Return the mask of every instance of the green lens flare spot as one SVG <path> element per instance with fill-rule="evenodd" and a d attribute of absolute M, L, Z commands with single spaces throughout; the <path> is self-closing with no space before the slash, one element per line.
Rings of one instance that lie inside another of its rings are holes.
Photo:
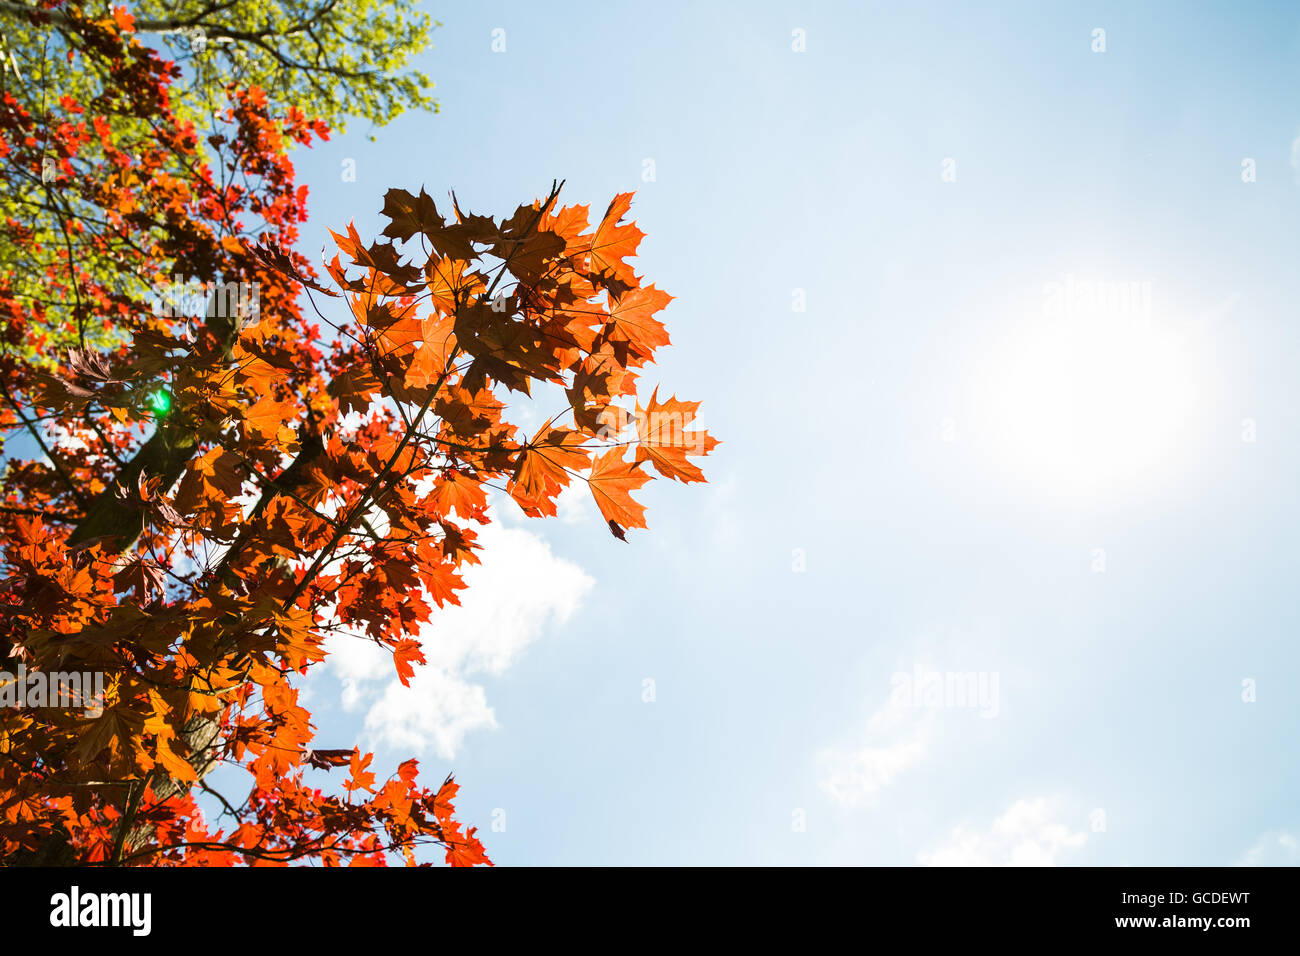
<path fill-rule="evenodd" d="M 160 418 L 166 417 L 170 411 L 172 406 L 172 398 L 170 393 L 165 389 L 160 388 L 151 394 L 149 400 L 150 407 L 155 417 Z"/>

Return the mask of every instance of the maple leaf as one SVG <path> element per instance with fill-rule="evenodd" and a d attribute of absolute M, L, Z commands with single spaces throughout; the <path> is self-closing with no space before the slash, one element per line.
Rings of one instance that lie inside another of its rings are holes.
<path fill-rule="evenodd" d="M 459 790 L 459 785 L 455 783 L 452 775 L 448 775 L 441 786 L 435 797 L 433 809 L 436 818 L 441 822 L 446 822 L 451 820 L 454 813 L 454 806 L 453 801 Z"/>
<path fill-rule="evenodd" d="M 533 283 L 539 280 L 547 270 L 547 263 L 561 255 L 566 249 L 566 239 L 557 233 L 540 230 L 537 225 L 541 219 L 541 208 L 539 202 L 520 206 L 512 218 L 502 224 L 500 232 L 501 239 L 493 248 L 493 254 L 507 261 L 511 272 L 524 282 Z"/>
<path fill-rule="evenodd" d="M 297 669 L 310 662 L 323 659 L 325 653 L 321 647 L 321 636 L 315 631 L 313 614 L 309 609 L 293 606 L 284 611 L 273 597 L 262 594 L 251 596 L 250 601 L 256 601 L 245 608 L 245 617 L 258 628 L 256 635 L 245 649 L 250 651 L 255 647 L 275 650 L 283 656 L 291 668 Z"/>
<path fill-rule="evenodd" d="M 134 750 L 136 734 L 143 732 L 144 717 L 127 707 L 120 706 L 107 709 L 82 732 L 75 750 L 76 755 L 84 764 L 107 748 L 116 756 L 125 748 Z"/>
<path fill-rule="evenodd" d="M 438 213 L 433 201 L 422 187 L 417 198 L 405 189 L 392 188 L 385 193 L 382 214 L 391 221 L 383 231 L 382 235 L 404 241 L 418 232 L 430 233 L 442 228 L 444 220 Z"/>
<path fill-rule="evenodd" d="M 293 442 L 296 434 L 291 426 L 298 414 L 298 404 L 292 400 L 281 400 L 271 393 L 261 395 L 254 404 L 243 410 L 242 417 L 245 424 L 249 429 L 249 435 L 253 440 L 275 442 L 284 446 Z"/>
<path fill-rule="evenodd" d="M 156 752 L 157 760 L 172 779 L 187 782 L 193 782 L 197 780 L 198 776 L 193 766 L 186 758 L 186 754 L 177 751 L 178 744 L 173 737 L 159 741 Z"/>
<path fill-rule="evenodd" d="M 635 418 L 638 436 L 636 461 L 649 460 L 660 474 L 688 483 L 705 480 L 702 470 L 688 459 L 688 455 L 708 455 L 719 442 L 704 431 L 688 431 L 687 426 L 693 421 L 700 402 L 679 402 L 675 396 L 662 403 L 658 401 L 656 387 L 645 410 L 638 404 Z"/>
<path fill-rule="evenodd" d="M 616 536 L 622 537 L 616 529 L 614 523 L 626 528 L 645 528 L 644 514 L 645 507 L 632 499 L 630 493 L 650 480 L 650 476 L 641 470 L 639 462 L 627 462 L 623 461 L 624 449 L 617 446 L 595 460 L 587 480 L 593 496 L 603 516 L 609 521 Z"/>
<path fill-rule="evenodd" d="M 446 844 L 446 862 L 453 867 L 466 867 L 480 865 L 493 865 L 480 841 L 476 837 L 477 828 L 471 828 L 462 836 L 459 823 L 452 821 L 443 824 L 444 834 L 443 838 Z"/>
<path fill-rule="evenodd" d="M 584 250 L 588 254 L 590 271 L 599 276 L 608 284 L 615 283 L 618 289 L 631 288 L 636 282 L 632 267 L 623 260 L 628 257 L 634 255 L 644 234 L 634 223 L 622 224 L 621 220 L 630 208 L 633 193 L 623 193 L 615 197 Z"/>
<path fill-rule="evenodd" d="M 115 496 L 133 508 L 144 507 L 155 512 L 164 523 L 171 525 L 183 525 L 183 519 L 167 500 L 158 494 L 161 478 L 156 476 L 151 479 L 143 469 L 139 474 L 134 492 L 125 486 L 118 486 L 115 491 Z"/>
<path fill-rule="evenodd" d="M 375 780 L 375 774 L 366 769 L 373 759 L 373 754 L 366 754 L 362 756 L 358 750 L 354 749 L 350 761 L 350 775 L 348 780 L 344 782 L 344 788 L 350 792 L 361 790 L 371 790 Z"/>
<path fill-rule="evenodd" d="M 427 339 L 421 343 L 410 361 L 405 374 L 405 384 L 411 388 L 421 388 L 436 384 L 445 377 L 454 338 L 453 334 L 439 335 L 434 331 L 432 340 Z M 424 335 L 430 334 L 426 328 Z"/>
<path fill-rule="evenodd" d="M 161 565 L 153 560 L 137 556 L 123 567 L 114 577 L 115 588 L 120 591 L 131 589 L 135 591 L 136 599 L 142 606 L 148 604 L 156 597 L 162 597 L 165 593 L 165 572 Z"/>
<path fill-rule="evenodd" d="M 548 212 L 539 224 L 539 230 L 555 233 L 566 241 L 566 253 L 573 254 L 588 245 L 582 235 L 589 226 L 589 205 L 577 204 L 561 208 L 553 213 Z"/>
<path fill-rule="evenodd" d="M 304 758 L 308 765 L 320 769 L 328 769 L 338 766 L 348 765 L 351 761 L 353 750 L 333 749 L 315 749 L 309 748 L 304 751 Z"/>
<path fill-rule="evenodd" d="M 581 447 L 587 439 L 579 432 L 567 429 L 556 429 L 547 424 L 520 451 L 514 478 L 508 491 L 525 509 L 534 508 L 549 514 L 555 513 L 552 499 L 571 481 L 571 472 L 584 470 L 590 461 L 590 454 Z"/>
<path fill-rule="evenodd" d="M 616 298 L 613 293 L 609 294 L 609 314 L 613 337 L 618 340 L 626 341 L 633 354 L 642 359 L 650 359 L 657 348 L 670 344 L 669 337 L 663 324 L 652 317 L 661 310 L 674 298 L 651 285 L 645 287 L 633 289 Z"/>
<path fill-rule="evenodd" d="M 354 224 L 348 223 L 346 235 L 329 230 L 339 248 L 357 265 L 369 268 L 379 275 L 386 276 L 398 284 L 405 286 L 416 281 L 420 274 L 419 270 L 410 265 L 402 264 L 399 259 L 399 253 L 393 243 L 372 243 L 369 247 L 363 246 Z"/>
<path fill-rule="evenodd" d="M 114 6 L 112 10 L 113 19 L 119 31 L 124 34 L 134 32 L 134 17 L 125 7 L 119 6 Z"/>
<path fill-rule="evenodd" d="M 456 435 L 464 439 L 472 439 L 486 431 L 500 419 L 500 413 L 505 406 L 487 388 L 474 392 L 459 386 L 453 386 L 440 393 L 435 403 L 436 412 Z"/>
<path fill-rule="evenodd" d="M 432 305 L 446 314 L 457 313 L 462 304 L 468 303 L 485 289 L 482 276 L 473 270 L 469 261 L 448 256 L 431 258 L 425 267 L 426 286 L 425 291 Z"/>
<path fill-rule="evenodd" d="M 462 517 L 475 517 L 487 506 L 487 497 L 482 485 L 470 476 L 455 470 L 443 471 L 435 483 L 431 500 L 434 507 L 440 514 L 449 515 L 454 511 Z"/>
<path fill-rule="evenodd" d="M 105 356 L 96 351 L 82 348 L 71 348 L 68 354 L 68 367 L 78 380 L 94 383 L 98 385 L 114 383 L 120 384 L 124 381 L 111 367 Z"/>
<path fill-rule="evenodd" d="M 372 400 L 381 393 L 382 385 L 370 365 L 355 365 L 337 373 L 332 379 L 328 388 L 328 393 L 338 400 L 343 411 L 365 411 L 370 405 Z"/>
<path fill-rule="evenodd" d="M 393 657 L 399 679 L 404 686 L 410 686 L 410 680 L 414 675 L 413 662 L 426 663 L 426 659 L 418 641 L 411 639 L 403 639 L 394 646 Z"/>
<path fill-rule="evenodd" d="M 263 237 L 258 244 L 241 243 L 237 240 L 233 240 L 236 247 L 246 256 L 271 271 L 286 275 L 302 285 L 329 296 L 337 296 L 337 293 L 322 285 L 304 270 L 300 269 L 296 259 L 268 237 Z"/>
<path fill-rule="evenodd" d="M 382 215 L 390 219 L 390 223 L 383 231 L 383 235 L 405 241 L 418 232 L 426 237 L 438 255 L 454 259 L 467 260 L 475 257 L 474 244 L 494 241 L 498 234 L 494 224 L 485 217 L 464 217 L 457 208 L 458 222 L 448 225 L 437 211 L 435 204 L 422 187 L 418 197 L 402 189 L 391 189 L 386 193 Z"/>

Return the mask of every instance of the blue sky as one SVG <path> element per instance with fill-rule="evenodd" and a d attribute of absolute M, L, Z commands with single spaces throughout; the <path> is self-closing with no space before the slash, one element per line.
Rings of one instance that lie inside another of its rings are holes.
<path fill-rule="evenodd" d="M 388 186 L 421 187 L 498 215 L 567 178 L 566 199 L 600 206 L 629 188 L 645 238 L 637 268 L 677 297 L 664 315 L 674 342 L 644 381 L 702 403 L 702 420 L 723 442 L 706 466 L 709 486 L 648 485 L 649 529 L 617 543 L 580 500 L 546 523 L 501 508 L 504 528 L 465 613 L 446 625 L 454 646 L 405 699 L 392 696 L 390 672 L 352 658 L 312 683 L 309 699 L 330 747 L 353 735 L 392 762 L 416 754 L 429 774 L 453 767 L 463 786 L 461 808 L 500 864 L 912 864 L 917 863 L 1204 864 L 1296 862 L 1300 661 L 1294 588 L 1298 453 L 1296 215 L 1300 205 L 1300 11 L 1285 4 L 999 4 L 987 11 L 960 4 L 569 4 L 478 3 L 431 8 L 443 25 L 423 63 L 436 82 L 442 112 L 360 129 L 295 157 L 314 204 L 302 247 L 314 257 L 330 227 L 352 219 L 371 236 Z M 985 680 L 984 705 L 899 703 L 907 681 Z M 1132 300 L 1054 307 L 1050 283 L 1134 291 Z"/>
<path fill-rule="evenodd" d="M 463 607 L 438 618 L 425 637 L 430 664 L 403 690 L 389 660 L 345 643 L 306 689 L 323 747 L 376 747 L 378 768 L 416 755 L 431 779 L 453 768 L 462 786 L 458 808 L 499 864 L 1218 864 L 1300 862 L 1300 771 L 1292 757 L 1300 721 L 1295 585 L 1300 418 L 1297 255 L 1300 251 L 1300 10 L 1289 4 L 913 4 L 787 3 L 533 4 L 425 4 L 442 25 L 421 65 L 435 80 L 442 111 L 352 131 L 294 156 L 313 209 L 300 249 L 315 260 L 332 226 L 377 236 L 384 190 L 400 185 L 500 216 L 565 178 L 565 199 L 602 209 L 617 192 L 637 190 L 633 211 L 645 234 L 637 270 L 677 297 L 663 315 L 674 343 L 641 381 L 702 404 L 701 422 L 724 442 L 705 463 L 708 486 L 655 481 L 639 492 L 651 529 L 616 542 L 589 501 L 566 495 L 559 518 L 536 522 L 503 501 Z M 511 418 L 535 426 L 550 411 L 539 405 Z"/>

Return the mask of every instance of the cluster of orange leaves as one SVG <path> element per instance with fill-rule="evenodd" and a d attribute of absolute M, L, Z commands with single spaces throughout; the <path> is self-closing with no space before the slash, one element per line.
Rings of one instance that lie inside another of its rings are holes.
<path fill-rule="evenodd" d="M 0 283 L 5 342 L 30 343 L 58 321 L 78 330 L 96 316 L 119 337 L 117 346 L 73 350 L 52 373 L 7 351 L 0 365 L 5 397 L 0 426 L 33 430 L 37 419 L 75 438 L 40 460 L 14 463 L 0 483 L 0 616 L 10 659 L 30 671 L 99 672 L 109 678 L 102 713 L 49 707 L 0 711 L 0 859 L 20 859 L 64 839 L 79 862 L 168 864 L 419 863 L 418 847 L 436 843 L 453 866 L 489 863 L 483 847 L 453 816 L 454 781 L 421 788 L 414 759 L 379 786 L 368 753 L 319 749 L 295 680 L 324 658 L 328 634 L 368 640 L 387 648 L 405 685 L 438 633 L 432 607 L 459 602 L 463 568 L 479 561 L 474 526 L 490 521 L 487 490 L 499 487 L 530 516 L 553 515 L 562 490 L 583 481 L 616 538 L 647 525 L 634 494 L 655 472 L 686 483 L 704 480 L 696 461 L 718 443 L 693 422 L 698 403 L 637 397 L 637 377 L 669 338 L 657 315 L 672 298 L 636 275 L 631 264 L 643 233 L 626 219 L 632 196 L 620 194 L 594 222 L 586 205 L 559 206 L 559 187 L 501 220 L 463 212 L 454 196 L 446 216 L 424 191 L 388 190 L 384 240 L 366 245 L 352 225 L 339 235 L 327 285 L 291 247 L 307 201 L 284 147 L 327 132 L 301 115 L 269 117 L 261 91 L 231 89 L 226 131 L 209 135 L 205 154 L 193 129 L 173 122 L 165 95 L 176 69 L 137 43 L 121 17 L 82 23 L 83 54 L 109 63 L 123 108 L 152 116 L 150 143 L 118 143 L 112 109 L 85 118 L 82 104 L 62 102 L 65 120 L 39 118 L 8 92 L 0 118 L 0 160 L 22 176 L 39 175 L 46 126 L 59 137 L 64 185 L 82 204 L 62 216 L 87 256 L 113 250 L 140 276 L 160 276 L 182 263 L 197 275 L 258 284 L 261 307 L 226 330 L 148 308 L 139 289 L 98 279 L 70 250 L 47 258 L 52 299 L 36 304 Z M 221 795 L 223 827 L 206 818 L 194 795 L 211 766 L 242 766 L 252 779 L 239 805 Z M 505 420 L 508 393 L 564 396 L 562 408 L 530 437 Z M 139 535 L 88 534 L 107 507 L 131 513 Z M 150 474 L 160 445 L 183 449 L 176 473 Z M 146 398 L 162 388 L 170 398 L 168 417 L 151 422 Z M 314 784 L 316 772 L 348 767 L 341 791 Z M 94 179 L 76 165 L 91 161 L 116 171 Z M 308 321 L 299 302 L 305 292 L 321 322 Z M 5 226 L 20 243 L 28 227 L 12 221 Z"/>

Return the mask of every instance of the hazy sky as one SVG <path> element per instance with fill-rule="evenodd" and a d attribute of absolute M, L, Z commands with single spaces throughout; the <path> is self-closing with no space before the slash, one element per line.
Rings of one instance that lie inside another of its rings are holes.
<path fill-rule="evenodd" d="M 635 188 L 634 214 L 646 233 L 637 270 L 677 297 L 663 316 L 674 342 L 642 382 L 702 403 L 702 422 L 724 442 L 705 464 L 708 486 L 654 482 L 642 492 L 650 528 L 618 543 L 580 495 L 567 499 L 560 520 L 527 520 L 507 501 L 464 605 L 426 634 L 430 662 L 408 691 L 397 685 L 390 661 L 347 646 L 308 690 L 323 746 L 377 746 L 379 766 L 417 755 L 431 778 L 454 768 L 463 787 L 458 807 L 498 863 L 912 863 L 1207 864 L 1296 861 L 1300 664 L 1296 586 L 1300 411 L 1297 255 L 1300 251 L 1300 9 L 1290 4 L 973 4 L 482 2 L 430 6 L 443 25 L 422 65 L 435 78 L 442 111 L 352 133 L 295 156 L 313 206 L 301 249 L 315 259 L 330 226 L 376 236 L 383 191 L 400 185 L 500 216 L 566 178 L 565 199 L 603 209 L 615 193 Z"/>

